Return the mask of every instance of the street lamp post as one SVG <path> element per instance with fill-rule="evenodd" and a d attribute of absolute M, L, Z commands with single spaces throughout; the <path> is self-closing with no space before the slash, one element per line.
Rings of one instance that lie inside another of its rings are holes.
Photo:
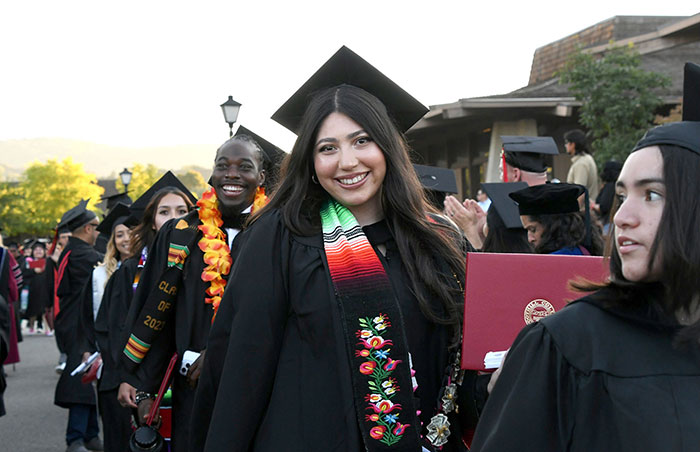
<path fill-rule="evenodd" d="M 122 182 L 124 186 L 124 192 L 127 193 L 128 191 L 128 186 L 131 181 L 132 176 L 132 172 L 131 172 L 126 168 L 124 168 L 124 169 L 119 175 Z"/>
<path fill-rule="evenodd" d="M 233 135 L 232 128 L 234 123 L 236 122 L 239 111 L 242 104 L 232 99 L 232 96 L 228 96 L 228 100 L 224 103 L 221 106 L 225 119 L 229 126 L 230 130 L 230 137 L 234 136 Z"/>

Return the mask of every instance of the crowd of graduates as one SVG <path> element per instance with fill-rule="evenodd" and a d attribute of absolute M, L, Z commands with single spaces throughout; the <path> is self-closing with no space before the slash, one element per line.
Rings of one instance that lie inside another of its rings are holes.
<path fill-rule="evenodd" d="M 0 255 L 0 356 L 6 365 L 18 361 L 19 316 L 25 316 L 28 330 L 54 334 L 63 361 L 53 403 L 69 410 L 65 439 L 68 452 L 164 450 L 181 451 L 481 451 L 696 450 L 700 440 L 700 332 L 700 236 L 696 226 L 700 216 L 700 112 L 692 110 L 700 93 L 686 93 L 684 121 L 650 129 L 624 163 L 606 163 L 600 187 L 593 160 L 579 131 L 565 135 L 566 150 L 573 158 L 570 184 L 548 181 L 547 158 L 559 152 L 552 137 L 503 136 L 502 182 L 482 184 L 478 200 L 458 200 L 444 187 L 440 169 L 412 165 L 403 133 L 425 114 L 427 109 L 360 57 L 343 46 L 272 117 L 298 135 L 293 150 L 280 161 L 281 150 L 244 127 L 216 150 L 208 191 L 196 197 L 169 171 L 132 204 L 116 203 L 101 221 L 83 200 L 61 217 L 52 242 L 27 243 L 28 256 L 11 243 Z M 466 253 L 528 253 L 609 258 L 610 280 L 577 282 L 578 289 L 590 293 L 561 311 L 523 328 L 495 373 L 462 368 L 465 284 Z M 100 235 L 106 248 L 98 252 Z"/>

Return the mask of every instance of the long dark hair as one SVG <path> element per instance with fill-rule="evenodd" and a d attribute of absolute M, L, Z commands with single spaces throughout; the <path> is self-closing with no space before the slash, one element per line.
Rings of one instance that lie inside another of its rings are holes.
<path fill-rule="evenodd" d="M 156 234 L 155 227 L 155 216 L 157 208 L 162 198 L 169 194 L 174 194 L 181 197 L 187 206 L 188 210 L 192 209 L 193 205 L 189 198 L 184 193 L 178 189 L 173 187 L 164 187 L 155 193 L 144 210 L 143 216 L 140 222 L 132 231 L 130 242 L 130 256 L 138 256 L 145 246 L 151 246 Z"/>
<path fill-rule="evenodd" d="M 575 213 L 548 215 L 530 215 L 530 220 L 539 223 L 543 228 L 543 232 L 539 243 L 535 248 L 535 252 L 539 254 L 548 254 L 564 248 L 583 246 L 586 232 L 584 214 L 580 212 Z M 604 243 L 600 229 L 597 224 L 591 224 L 591 245 L 588 250 L 592 255 L 599 256 L 603 254 L 604 250 Z"/>
<path fill-rule="evenodd" d="M 410 161 L 408 145 L 390 117 L 384 105 L 373 95 L 359 88 L 348 85 L 340 85 L 315 94 L 308 106 L 303 118 L 297 140 L 290 155 L 286 157 L 281 169 L 280 184 L 273 198 L 261 214 L 270 209 L 279 209 L 288 228 L 297 235 L 312 235 L 321 231 L 319 209 L 329 195 L 321 186 L 312 182 L 314 155 L 314 145 L 320 125 L 331 113 L 338 112 L 346 115 L 362 127 L 383 152 L 386 163 L 386 172 L 381 191 L 381 204 L 388 225 L 394 237 L 420 307 L 425 316 L 433 322 L 452 326 L 457 340 L 462 316 L 461 295 L 465 272 L 464 254 L 460 249 L 459 237 L 451 227 L 429 219 L 429 215 L 438 213 L 428 202 Z M 435 299 L 440 300 L 440 305 L 430 302 Z"/>
<path fill-rule="evenodd" d="M 617 294 L 617 298 L 602 300 L 612 305 L 651 301 L 654 305 L 650 307 L 671 317 L 681 310 L 689 313 L 694 309 L 700 295 L 700 230 L 700 180 L 697 176 L 697 169 L 700 165 L 700 156 L 686 149 L 673 145 L 659 145 L 663 162 L 663 175 L 666 192 L 664 208 L 650 253 L 648 267 L 650 271 L 658 254 L 660 266 L 663 270 L 659 282 L 663 288 L 660 298 L 630 296 L 648 291 L 649 283 L 631 282 L 623 277 L 621 260 L 614 245 L 615 234 L 611 232 L 605 251 L 606 256 L 610 256 L 610 281 L 604 285 L 588 284 L 577 285 L 576 289 L 589 291 L 604 288 L 610 289 Z M 700 320 L 680 330 L 678 338 L 682 340 L 700 339 Z M 613 217 L 619 206 L 617 198 L 612 209 Z"/>
<path fill-rule="evenodd" d="M 482 252 L 501 253 L 533 253 L 533 249 L 528 240 L 527 231 L 522 228 L 514 228 L 508 229 L 498 215 L 495 208 L 488 210 L 487 217 L 488 233 L 481 249 Z"/>

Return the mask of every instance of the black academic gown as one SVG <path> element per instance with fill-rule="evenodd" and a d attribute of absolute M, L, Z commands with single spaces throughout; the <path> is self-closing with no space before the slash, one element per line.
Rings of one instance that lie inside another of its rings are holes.
<path fill-rule="evenodd" d="M 700 350 L 697 345 L 674 348 L 673 340 L 678 327 L 649 312 L 648 305 L 635 308 L 605 308 L 603 298 L 586 297 L 573 303 L 558 313 L 524 328 L 515 341 L 504 363 L 500 377 L 486 405 L 477 429 L 473 450 L 485 452 L 518 451 L 528 452 L 655 451 L 663 452 L 698 451 L 700 446 Z"/>
<path fill-rule="evenodd" d="M 342 326 L 332 283 L 328 275 L 321 234 L 304 238 L 294 235 L 285 227 L 278 211 L 271 211 L 246 230 L 225 295 L 211 333 L 204 367 L 192 416 L 193 442 L 190 449 L 209 451 L 347 451 L 356 452 L 364 450 L 354 405 L 350 369 Z M 386 224 L 382 223 L 363 228 L 373 247 L 383 243 L 388 251 L 386 257 L 378 254 L 389 277 L 403 313 L 406 334 L 419 386 L 416 395 L 420 401 L 422 423 L 426 426 L 435 412 L 445 370 L 449 363 L 447 328 L 432 323 L 425 319 L 410 291 L 406 273 Z M 474 422 L 473 398 L 465 397 L 460 403 L 460 413 Z M 459 433 L 455 433 L 444 451 L 457 450 Z"/>
<path fill-rule="evenodd" d="M 66 367 L 59 380 L 56 387 L 54 404 L 66 408 L 73 404 L 82 404 L 95 405 L 94 391 L 91 385 L 82 384 L 80 374 L 71 378 L 70 373 L 81 363 L 83 352 L 88 351 L 89 346 L 86 338 L 85 331 L 81 328 L 84 311 L 84 288 L 89 281 L 95 265 L 104 257 L 87 243 L 77 237 L 70 237 L 68 244 L 62 253 L 59 262 L 63 262 L 68 254 L 68 263 L 58 287 L 59 306 L 60 310 L 55 319 L 55 333 L 60 339 L 60 344 L 64 347 L 64 351 L 67 355 Z"/>
<path fill-rule="evenodd" d="M 48 285 L 46 271 L 48 267 L 45 267 L 44 271 L 40 273 L 36 272 L 25 263 L 25 267 L 23 270 L 24 287 L 28 288 L 28 304 L 26 313 L 24 313 L 24 318 L 41 318 L 50 301 L 47 289 Z M 46 261 L 51 260 L 46 258 Z"/>
<path fill-rule="evenodd" d="M 9 288 L 10 278 L 9 251 L 0 246 L 0 417 L 6 414 L 4 403 L 4 394 L 6 387 L 6 383 L 4 371 L 2 365 L 9 353 L 11 324 L 13 320 L 10 316 L 9 301 Z"/>
<path fill-rule="evenodd" d="M 122 262 L 121 266 L 113 273 L 107 282 L 99 309 L 94 324 L 96 347 L 100 352 L 103 363 L 101 376 L 97 383 L 99 411 L 103 421 L 104 445 L 106 452 L 122 452 L 128 450 L 128 444 L 131 433 L 131 410 L 120 405 L 117 399 L 119 386 L 122 380 L 117 365 L 126 341 L 125 321 L 133 294 L 133 282 L 138 264 L 138 258 L 132 258 Z"/>
<path fill-rule="evenodd" d="M 109 391 L 117 389 L 123 380 L 119 370 L 118 364 L 127 339 L 128 332 L 126 326 L 126 320 L 134 293 L 133 284 L 138 265 L 138 258 L 129 258 L 112 274 L 105 287 L 103 298 L 94 323 L 96 344 L 101 354 L 103 362 L 102 376 L 98 383 L 98 391 Z"/>
<path fill-rule="evenodd" d="M 156 338 L 144 359 L 133 374 L 125 372 L 122 365 L 123 380 L 140 390 L 152 393 L 157 393 L 172 354 L 177 351 L 178 361 L 173 371 L 172 396 L 172 446 L 174 451 L 186 451 L 189 439 L 190 415 L 194 398 L 195 390 L 189 386 L 185 377 L 179 373 L 182 356 L 187 349 L 198 353 L 205 349 L 213 315 L 212 305 L 205 302 L 205 292 L 210 283 L 202 281 L 201 274 L 206 265 L 203 260 L 203 253 L 195 242 L 184 265 L 182 283 L 178 291 L 172 318 Z M 127 328 L 135 322 L 151 290 L 160 280 L 161 275 L 166 266 L 171 235 L 178 220 L 174 219 L 165 224 L 158 233 L 142 272 L 127 318 Z M 188 221 L 195 220 L 198 212 L 194 211 L 189 214 Z M 201 232 L 198 232 L 196 242 L 201 238 Z"/>

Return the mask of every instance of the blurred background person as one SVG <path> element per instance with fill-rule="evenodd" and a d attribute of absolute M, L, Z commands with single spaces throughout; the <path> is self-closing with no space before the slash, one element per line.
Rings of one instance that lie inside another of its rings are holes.
<path fill-rule="evenodd" d="M 571 157 L 572 163 L 566 179 L 567 183 L 583 185 L 588 191 L 590 199 L 594 199 L 598 196 L 599 188 L 598 173 L 596 163 L 588 148 L 586 136 L 584 132 L 578 129 L 575 129 L 564 133 L 564 142 L 566 151 Z"/>
<path fill-rule="evenodd" d="M 31 247 L 32 252 L 30 257 L 26 258 L 23 272 L 24 286 L 23 291 L 26 291 L 28 301 L 26 309 L 23 316 L 27 321 L 28 334 L 33 334 L 45 328 L 47 334 L 51 334 L 51 328 L 47 325 L 44 326 L 42 320 L 45 310 L 50 304 L 49 293 L 47 290 L 48 284 L 45 272 L 46 264 L 46 248 L 43 242 L 35 241 Z"/>
<path fill-rule="evenodd" d="M 481 187 L 478 191 L 477 189 L 476 199 L 477 203 L 479 206 L 484 212 L 488 212 L 489 208 L 491 204 L 491 200 L 490 198 L 482 188 Z"/>

